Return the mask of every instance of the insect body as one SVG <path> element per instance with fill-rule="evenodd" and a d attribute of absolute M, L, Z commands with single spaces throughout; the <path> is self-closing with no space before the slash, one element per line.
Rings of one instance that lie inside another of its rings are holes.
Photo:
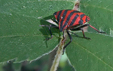
<path fill-rule="evenodd" d="M 72 10 L 60 10 L 62 11 L 55 12 L 54 15 L 58 22 L 60 31 L 63 31 L 68 28 L 69 30 L 69 28 L 72 29 L 72 27 L 79 26 L 77 25 L 82 25 L 90 20 L 90 18 L 83 13 L 78 11 Z"/>
<path fill-rule="evenodd" d="M 64 46 L 64 50 L 67 46 L 68 45 L 71 43 L 72 39 L 71 34 L 70 36 L 69 30 L 75 31 L 73 30 L 77 31 L 75 30 L 82 30 L 83 36 L 83 38 L 89 39 L 91 38 L 85 37 L 84 30 L 82 28 L 86 26 L 89 26 L 95 30 L 100 33 L 104 33 L 106 32 L 101 32 L 94 27 L 88 24 L 84 24 L 89 21 L 90 21 L 90 18 L 83 13 L 79 11 L 73 10 L 63 10 L 56 12 L 53 14 L 55 18 L 55 19 L 52 20 L 58 24 L 58 26 L 53 25 L 51 24 L 47 27 L 49 27 L 49 29 L 51 36 L 52 39 L 52 33 L 50 28 L 52 27 L 57 28 L 62 32 L 64 32 L 65 29 L 70 39 L 70 41 Z M 44 26 L 48 26 L 46 25 L 41 25 Z"/>

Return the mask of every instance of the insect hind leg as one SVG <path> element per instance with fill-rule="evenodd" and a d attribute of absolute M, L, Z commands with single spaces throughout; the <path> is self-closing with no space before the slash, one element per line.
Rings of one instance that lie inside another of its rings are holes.
<path fill-rule="evenodd" d="M 81 29 L 83 34 L 83 38 L 87 39 L 91 39 L 90 38 L 85 36 L 84 31 L 81 27 Z"/>
<path fill-rule="evenodd" d="M 78 37 L 87 39 L 91 39 L 87 37 L 86 37 L 84 33 L 84 30 L 82 28 L 90 25 L 88 24 L 83 24 L 85 25 L 81 25 L 75 28 L 71 29 L 73 31 L 82 30 L 83 36 L 83 37 L 76 35 L 78 34 L 72 33 L 73 34 Z"/>
<path fill-rule="evenodd" d="M 104 33 L 106 32 L 102 32 L 98 30 L 94 27 L 89 24 L 86 24 L 79 26 L 73 29 L 71 29 L 72 31 L 81 30 L 82 30 L 83 36 L 84 38 L 89 39 L 91 38 L 85 37 L 84 30 L 82 28 L 86 26 L 88 26 L 95 30 L 99 33 Z M 81 37 L 77 35 L 75 35 L 78 37 Z"/>

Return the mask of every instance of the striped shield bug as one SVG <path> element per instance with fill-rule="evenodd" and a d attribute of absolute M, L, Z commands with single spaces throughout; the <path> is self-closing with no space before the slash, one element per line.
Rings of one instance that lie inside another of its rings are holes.
<path fill-rule="evenodd" d="M 75 31 L 73 30 L 77 31 L 75 30 L 82 30 L 83 36 L 83 38 L 89 39 L 91 38 L 85 37 L 85 36 L 84 32 L 83 27 L 88 26 L 92 28 L 98 32 L 99 33 L 104 33 L 106 32 L 102 32 L 98 30 L 94 27 L 89 24 L 85 24 L 85 23 L 90 21 L 90 18 L 86 15 L 83 13 L 79 11 L 73 10 L 61 10 L 57 12 L 56 12 L 53 14 L 55 18 L 56 19 L 51 19 L 59 25 L 57 26 L 52 24 L 48 25 L 42 25 L 40 26 L 45 26 L 49 28 L 50 33 L 51 37 L 47 39 L 51 39 L 52 37 L 51 27 L 57 28 L 62 32 L 64 32 L 65 29 L 70 39 L 70 41 L 64 46 L 64 50 L 67 46 L 68 45 L 71 43 L 72 39 L 71 34 L 70 36 L 69 30 Z"/>

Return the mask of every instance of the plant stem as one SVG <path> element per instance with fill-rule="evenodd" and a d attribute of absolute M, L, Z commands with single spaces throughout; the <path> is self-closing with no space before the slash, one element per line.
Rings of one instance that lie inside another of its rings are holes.
<path fill-rule="evenodd" d="M 55 47 L 58 47 L 58 49 L 55 56 L 53 63 L 51 67 L 50 71 L 56 71 L 59 64 L 60 59 L 63 53 L 63 49 L 64 45 L 67 35 L 66 31 L 64 31 L 64 35 L 65 39 L 63 37 L 60 41 L 60 43 Z"/>

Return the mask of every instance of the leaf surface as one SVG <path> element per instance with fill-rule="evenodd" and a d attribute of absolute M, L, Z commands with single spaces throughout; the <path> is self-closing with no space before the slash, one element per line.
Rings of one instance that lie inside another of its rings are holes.
<path fill-rule="evenodd" d="M 74 5 L 74 1 L 72 0 L 68 1 L 66 0 L 60 1 L 38 0 L 16 0 L 18 1 L 13 0 L 7 1 L 9 0 L 1 0 L 0 3 L 0 63 L 13 59 L 16 59 L 17 63 L 18 62 L 25 60 L 30 60 L 28 61 L 38 58 L 44 54 L 49 52 L 52 51 L 59 42 L 58 38 L 59 36 L 58 34 L 54 36 L 52 40 L 46 41 L 45 39 L 50 36 L 48 28 L 39 26 L 42 24 L 50 24 L 48 23 L 47 23 L 45 18 L 51 15 L 53 15 L 53 13 L 62 9 L 72 9 Z M 51 19 L 51 17 L 50 17 L 46 19 Z M 56 32 L 58 33 L 58 29 Z M 54 29 L 53 31 L 55 31 Z"/>

